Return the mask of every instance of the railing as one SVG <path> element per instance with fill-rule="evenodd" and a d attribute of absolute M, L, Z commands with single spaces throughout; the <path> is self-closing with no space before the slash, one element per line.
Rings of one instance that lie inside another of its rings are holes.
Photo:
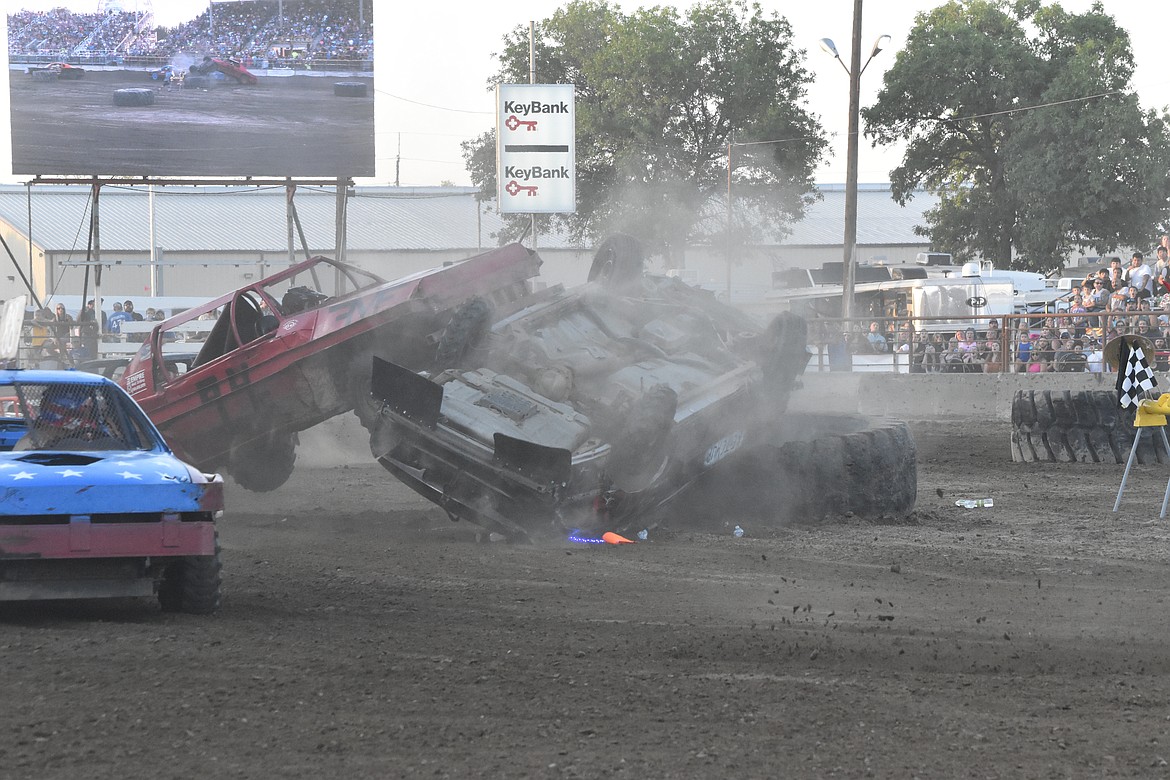
<path fill-rule="evenodd" d="M 104 356 L 130 355 L 136 353 L 158 322 L 121 322 L 120 334 L 106 334 L 107 338 L 99 342 L 99 353 Z M 168 339 L 162 343 L 163 354 L 178 354 L 198 352 L 215 321 L 196 320 L 169 327 L 166 332 Z"/>
<path fill-rule="evenodd" d="M 825 318 L 809 321 L 809 342 L 813 352 L 807 371 L 837 371 L 915 373 L 1028 373 L 1102 371 L 1102 353 L 1105 344 L 1120 335 L 1137 334 L 1150 338 L 1159 371 L 1170 369 L 1170 312 L 1159 311 L 1064 312 L 975 317 L 959 322 L 953 317 L 870 317 L 847 320 Z M 872 323 L 876 323 L 886 346 L 873 348 L 867 335 Z M 975 348 L 967 348 L 967 329 L 975 330 Z M 956 354 L 955 345 L 962 340 L 962 348 Z"/>
<path fill-rule="evenodd" d="M 156 69 L 169 64 L 172 58 L 168 55 L 129 55 L 113 51 L 66 55 L 61 53 L 41 54 L 10 54 L 9 62 L 15 65 L 32 65 L 65 62 L 75 65 L 114 65 L 130 69 Z M 267 69 L 289 69 L 310 72 L 350 72 L 373 73 L 373 59 L 314 59 L 265 57 L 255 58 L 244 64 L 251 71 L 260 75 Z"/>
<path fill-rule="evenodd" d="M 1097 313 L 1049 313 L 979 317 L 956 325 L 954 317 L 870 317 L 848 320 L 823 318 L 809 321 L 809 344 L 813 353 L 807 372 L 834 371 L 914 373 L 1039 373 L 1057 371 L 1103 371 L 1101 350 L 1113 337 L 1134 333 L 1148 337 L 1153 345 L 1156 370 L 1170 370 L 1170 313 L 1151 311 L 1117 312 Z M 69 367 L 93 358 L 128 357 L 139 350 L 158 322 L 122 322 L 119 334 L 97 334 L 91 323 L 26 322 L 23 330 L 19 366 Z M 164 354 L 198 353 L 214 322 L 197 320 L 169 327 L 162 349 Z M 965 332 L 974 328 L 978 348 L 956 361 L 948 361 L 956 329 Z M 893 330 L 894 338 L 884 351 L 871 350 L 865 333 L 875 321 L 883 335 Z M 1067 332 L 1074 344 L 1044 345 L 1051 336 L 1062 341 L 1060 333 Z M 1058 359 L 1058 353 L 1072 353 L 1073 358 Z M 945 351 L 926 349 L 944 343 Z M 1078 340 L 1083 359 L 1076 357 Z M 1000 327 L 989 329 L 992 320 Z M 997 348 L 987 347 L 990 340 Z"/>
<path fill-rule="evenodd" d="M 59 368 L 75 367 L 88 361 L 108 358 L 127 360 L 140 349 L 157 323 L 150 321 L 121 322 L 120 332 L 99 334 L 91 323 L 63 323 L 27 321 L 23 328 L 17 364 L 22 367 Z M 194 321 L 180 324 L 168 329 L 168 339 L 162 345 L 162 354 L 173 355 L 198 353 L 214 322 L 208 321 Z"/>

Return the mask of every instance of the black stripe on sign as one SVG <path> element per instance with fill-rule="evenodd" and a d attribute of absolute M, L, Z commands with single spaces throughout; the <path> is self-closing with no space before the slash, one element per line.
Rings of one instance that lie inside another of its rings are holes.
<path fill-rule="evenodd" d="M 566 153 L 570 150 L 568 145 L 505 145 L 504 152 L 559 152 Z"/>

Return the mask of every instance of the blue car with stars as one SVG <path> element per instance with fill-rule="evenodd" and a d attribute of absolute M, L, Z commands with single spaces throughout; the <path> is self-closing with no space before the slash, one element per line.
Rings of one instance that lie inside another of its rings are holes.
<path fill-rule="evenodd" d="M 0 601 L 156 596 L 163 610 L 207 614 L 219 608 L 221 563 L 216 524 L 223 510 L 223 480 L 217 474 L 205 474 L 176 457 L 143 411 L 123 389 L 105 377 L 78 371 L 0 370 Z"/>

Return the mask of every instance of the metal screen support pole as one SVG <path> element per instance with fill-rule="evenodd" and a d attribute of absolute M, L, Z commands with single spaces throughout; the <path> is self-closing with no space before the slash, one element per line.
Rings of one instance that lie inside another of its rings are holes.
<path fill-rule="evenodd" d="M 1127 481 L 1129 475 L 1136 457 L 1136 452 L 1138 448 L 1142 432 L 1142 428 L 1136 428 L 1134 442 L 1126 466 L 1113 509 L 1114 513 L 1118 512 L 1122 497 Z"/>

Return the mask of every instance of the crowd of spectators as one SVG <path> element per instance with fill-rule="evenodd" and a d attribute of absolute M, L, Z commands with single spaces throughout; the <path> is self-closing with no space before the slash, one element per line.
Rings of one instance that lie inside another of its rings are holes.
<path fill-rule="evenodd" d="M 913 371 L 931 373 L 1016 371 L 1021 373 L 1103 371 L 1103 346 L 1122 335 L 1142 335 L 1152 344 L 1157 371 L 1170 370 L 1170 237 L 1164 236 L 1154 252 L 1155 262 L 1150 265 L 1143 253 L 1135 251 L 1127 264 L 1114 257 L 1107 266 L 1092 271 L 1053 307 L 1053 312 L 1008 318 L 1000 329 L 1001 319 L 991 319 L 953 333 L 915 332 L 910 323 L 887 319 L 873 319 L 866 329 L 855 323 L 847 341 L 852 354 L 896 354 Z"/>
<path fill-rule="evenodd" d="M 59 8 L 44 12 L 22 10 L 8 16 L 9 48 L 10 53 L 25 54 L 41 54 L 65 57 L 70 55 L 99 28 L 105 25 L 104 14 L 76 14 L 65 9 Z M 115 14 L 120 17 L 128 14 Z"/>
<path fill-rule="evenodd" d="M 145 333 L 123 333 L 122 326 L 126 322 L 161 321 L 167 318 L 163 309 L 147 308 L 145 314 L 137 312 L 131 300 L 113 302 L 111 315 L 102 312 L 99 323 L 93 299 L 75 316 L 68 312 L 64 304 L 58 303 L 53 309 L 47 306 L 35 311 L 27 322 L 27 346 L 34 361 L 56 361 L 70 364 L 99 357 L 99 342 L 127 341 L 140 342 L 145 340 Z"/>
<path fill-rule="evenodd" d="M 41 12 L 22 10 L 8 16 L 10 54 L 61 56 L 96 54 L 145 55 L 169 58 L 183 53 L 237 58 L 247 66 L 293 66 L 309 68 L 321 61 L 371 60 L 373 55 L 372 0 L 360 0 L 365 6 L 359 11 L 357 0 L 258 0 L 254 2 L 218 3 L 190 21 L 169 30 L 148 28 L 139 15 L 128 11 L 103 14 L 77 14 L 64 9 Z"/>

